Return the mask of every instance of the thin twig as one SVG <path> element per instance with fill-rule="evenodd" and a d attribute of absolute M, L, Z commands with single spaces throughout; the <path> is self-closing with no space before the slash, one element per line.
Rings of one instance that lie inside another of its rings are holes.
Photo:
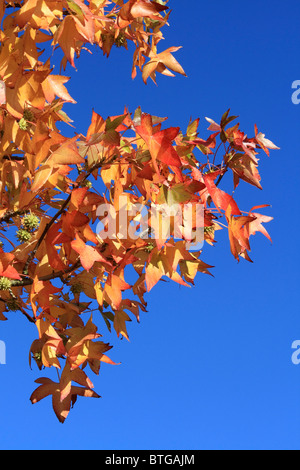
<path fill-rule="evenodd" d="M 44 282 L 59 278 L 67 274 L 69 274 L 77 269 L 82 266 L 79 259 L 75 264 L 63 270 L 46 275 L 39 278 L 38 277 L 38 281 Z M 23 287 L 28 285 L 32 285 L 34 281 L 33 280 L 32 278 L 26 278 L 28 279 L 16 280 L 11 281 L 12 288 L 13 287 Z"/>
<path fill-rule="evenodd" d="M 64 211 L 69 202 L 70 202 L 72 193 L 70 193 L 68 197 L 65 201 L 61 208 L 52 218 L 47 224 L 38 240 L 36 245 L 35 247 L 30 254 L 26 262 L 23 270 L 23 274 L 27 275 L 28 273 L 29 268 L 30 264 L 34 258 L 37 251 L 46 236 L 48 231 L 54 223 Z"/>

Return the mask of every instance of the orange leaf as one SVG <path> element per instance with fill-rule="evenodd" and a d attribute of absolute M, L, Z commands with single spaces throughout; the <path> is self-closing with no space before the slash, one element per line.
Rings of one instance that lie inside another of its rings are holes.
<path fill-rule="evenodd" d="M 49 75 L 46 79 L 42 84 L 42 88 L 46 99 L 50 104 L 55 98 L 57 96 L 66 102 L 77 103 L 69 94 L 64 85 L 70 78 L 59 75 Z"/>
<path fill-rule="evenodd" d="M 96 248 L 85 244 L 85 242 L 80 238 L 78 234 L 76 234 L 76 239 L 71 242 L 72 247 L 80 256 L 80 260 L 83 267 L 85 269 L 88 271 L 92 268 L 95 262 L 102 262 L 107 263 L 107 260 L 98 252 Z"/>
<path fill-rule="evenodd" d="M 53 165 L 67 165 L 84 163 L 84 159 L 80 155 L 77 148 L 75 141 L 77 140 L 77 136 L 73 138 L 68 140 L 61 145 L 58 149 L 54 151 L 48 159 L 46 164 Z"/>
<path fill-rule="evenodd" d="M 31 187 L 31 191 L 35 193 L 39 191 L 45 184 L 49 179 L 53 171 L 53 167 L 47 164 L 48 165 L 44 165 L 36 172 L 34 180 Z"/>
<path fill-rule="evenodd" d="M 63 423 L 67 417 L 69 413 L 72 403 L 75 402 L 78 395 L 81 396 L 99 398 L 100 396 L 95 392 L 85 387 L 71 386 L 71 387 L 63 400 L 61 400 L 61 389 L 60 384 L 53 381 L 47 378 L 41 378 L 34 381 L 41 384 L 32 394 L 30 398 L 31 402 L 34 404 L 38 402 L 47 396 L 52 395 L 52 403 L 54 411 L 59 421 Z"/>

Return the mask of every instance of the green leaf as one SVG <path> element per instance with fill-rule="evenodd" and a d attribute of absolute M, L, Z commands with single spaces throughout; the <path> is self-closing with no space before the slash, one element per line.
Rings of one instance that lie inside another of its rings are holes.
<path fill-rule="evenodd" d="M 84 20 L 84 14 L 81 8 L 72 0 L 67 0 L 68 7 L 72 13 L 73 13 L 78 16 L 81 21 Z"/>
<path fill-rule="evenodd" d="M 114 322 L 114 314 L 108 311 L 109 312 L 103 312 L 99 309 L 107 327 L 110 333 L 111 333 L 111 325 L 110 321 L 113 322 Z"/>
<path fill-rule="evenodd" d="M 183 183 L 178 183 L 180 184 L 177 184 L 171 188 L 167 188 L 164 184 L 160 190 L 160 193 L 158 199 L 159 204 L 163 204 L 165 203 L 169 205 L 170 206 L 177 204 L 183 203 L 189 201 L 191 198 L 191 193 L 186 187 Z"/>
<path fill-rule="evenodd" d="M 122 123 L 124 120 L 126 116 L 126 114 L 121 116 L 120 116 L 114 119 L 112 122 L 110 118 L 109 117 L 106 121 L 106 131 L 114 130 L 118 128 Z"/>

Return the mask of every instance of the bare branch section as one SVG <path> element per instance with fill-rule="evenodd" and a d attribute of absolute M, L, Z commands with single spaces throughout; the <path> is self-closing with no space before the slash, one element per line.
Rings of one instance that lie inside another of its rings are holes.
<path fill-rule="evenodd" d="M 0 219 L 0 223 L 6 222 L 6 223 L 8 222 L 15 217 L 23 216 L 24 215 L 30 212 L 29 210 L 19 210 L 15 211 L 7 211 Z"/>

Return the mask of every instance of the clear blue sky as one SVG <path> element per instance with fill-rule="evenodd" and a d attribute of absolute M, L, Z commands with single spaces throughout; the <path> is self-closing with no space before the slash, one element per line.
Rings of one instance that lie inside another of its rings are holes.
<path fill-rule="evenodd" d="M 41 375 L 37 369 L 30 370 L 28 364 L 29 347 L 36 335 L 35 328 L 17 314 L 9 313 L 9 321 L 0 324 L 0 338 L 7 344 L 7 365 L 0 365 L 0 449 L 7 449 L 219 449 L 300 449 L 300 367 L 291 363 L 292 342 L 300 339 L 298 218 L 300 175 L 300 107 L 291 103 L 292 81 L 300 80 L 299 57 L 299 25 L 300 5 L 298 0 L 278 1 L 237 0 L 206 2 L 195 0 L 180 2 L 171 0 L 169 4 L 173 10 L 163 46 L 184 46 L 176 55 L 186 71 L 188 78 L 179 76 L 173 79 L 158 76 L 158 88 L 150 80 L 147 88 L 139 77 L 133 82 L 130 77 L 132 54 L 114 49 L 109 60 L 104 59 L 101 52 L 95 51 L 93 56 L 83 52 L 77 71 L 67 69 L 72 78 L 67 87 L 78 104 L 65 107 L 74 122 L 77 131 L 85 133 L 90 121 L 92 108 L 104 116 L 121 114 L 126 104 L 132 112 L 139 104 L 146 113 L 169 117 L 169 124 L 185 128 L 190 117 L 201 118 L 200 129 L 206 134 L 205 115 L 217 121 L 228 108 L 240 116 L 241 127 L 251 136 L 254 124 L 282 149 L 271 153 L 271 157 L 262 156 L 260 163 L 263 191 L 242 184 L 237 199 L 245 211 L 257 204 L 273 204 L 266 214 L 275 218 L 267 227 L 273 239 L 273 246 L 260 234 L 251 239 L 253 264 L 242 262 L 238 265 L 230 253 L 227 239 L 223 234 L 217 247 L 204 249 L 203 260 L 215 266 L 213 278 L 199 274 L 196 287 L 190 290 L 171 283 L 160 283 L 148 297 L 148 313 L 143 314 L 139 325 L 133 322 L 129 325 L 130 343 L 105 333 L 105 339 L 115 345 L 109 357 L 123 364 L 119 366 L 103 366 L 99 377 L 93 377 L 96 391 L 103 397 L 99 400 L 79 398 L 64 425 L 58 422 L 51 408 L 50 398 L 33 406 L 28 399 L 35 386 L 34 379 Z"/>

